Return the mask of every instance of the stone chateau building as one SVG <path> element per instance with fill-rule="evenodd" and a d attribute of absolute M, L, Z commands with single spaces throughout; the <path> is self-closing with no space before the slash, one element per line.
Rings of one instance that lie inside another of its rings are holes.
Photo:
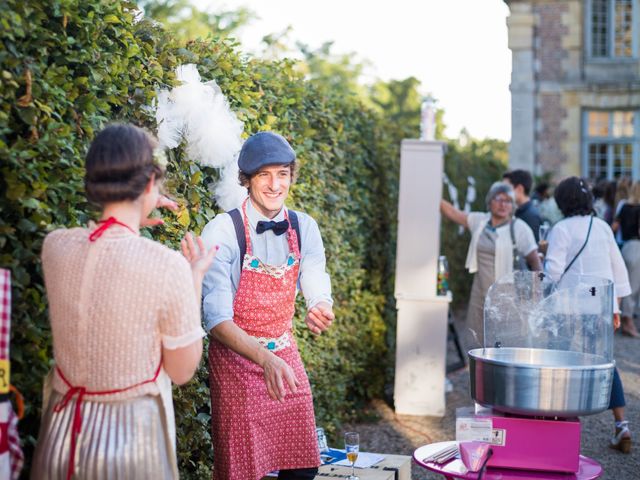
<path fill-rule="evenodd" d="M 569 175 L 580 175 L 594 179 L 627 176 L 640 181 L 640 0 L 505 0 L 511 10 L 507 21 L 513 61 L 511 84 L 512 106 L 512 135 L 510 147 L 510 168 L 527 168 L 536 174 L 551 172 L 557 179 Z"/>

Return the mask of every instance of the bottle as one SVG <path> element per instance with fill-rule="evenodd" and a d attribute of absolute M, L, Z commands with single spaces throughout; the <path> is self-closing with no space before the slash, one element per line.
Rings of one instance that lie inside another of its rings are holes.
<path fill-rule="evenodd" d="M 318 447 L 321 454 L 325 453 L 330 451 L 324 430 L 322 427 L 317 427 L 316 430 L 317 437 L 318 443 Z"/>
<path fill-rule="evenodd" d="M 437 296 L 446 296 L 449 289 L 449 269 L 448 262 L 446 256 L 442 255 L 438 257 L 437 283 Z"/>
<path fill-rule="evenodd" d="M 421 105 L 421 117 L 420 130 L 421 128 L 420 140 L 429 141 L 435 141 L 435 130 L 436 124 L 435 113 L 436 115 L 435 101 L 432 97 L 428 96 L 424 98 L 424 99 Z"/>

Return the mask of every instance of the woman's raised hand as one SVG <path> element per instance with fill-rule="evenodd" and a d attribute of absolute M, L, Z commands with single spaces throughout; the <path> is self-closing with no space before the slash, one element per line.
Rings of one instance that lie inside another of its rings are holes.
<path fill-rule="evenodd" d="M 187 232 L 185 236 L 181 241 L 181 249 L 184 256 L 191 265 L 192 273 L 201 281 L 212 262 L 218 249 L 218 245 L 207 251 L 203 241 L 200 237 L 196 237 L 195 243 L 193 236 L 190 232 Z"/>
<path fill-rule="evenodd" d="M 163 195 L 159 195 L 155 208 L 164 208 L 168 209 L 172 211 L 177 211 L 179 208 L 178 204 L 174 201 Z M 151 227 L 161 225 L 165 222 L 161 218 L 155 217 L 148 217 L 143 219 L 142 220 L 140 226 L 143 227 Z"/>

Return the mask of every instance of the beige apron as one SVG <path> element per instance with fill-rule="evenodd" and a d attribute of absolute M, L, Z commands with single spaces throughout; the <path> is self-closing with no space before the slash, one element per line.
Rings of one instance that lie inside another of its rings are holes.
<path fill-rule="evenodd" d="M 158 387 L 160 395 L 146 395 L 118 401 L 97 401 L 89 396 L 83 400 L 81 413 L 82 429 L 78 435 L 72 479 L 102 480 L 111 479 L 136 479 L 147 478 L 173 480 L 179 478 L 176 453 L 176 433 L 171 384 L 168 376 L 162 368 L 154 382 Z M 65 395 L 52 389 L 53 369 L 45 379 L 43 394 L 43 413 L 38 440 L 31 471 L 31 478 L 35 480 L 63 480 L 69 478 L 70 444 L 77 398 L 71 399 L 65 408 L 56 411 L 56 405 L 63 401 Z"/>

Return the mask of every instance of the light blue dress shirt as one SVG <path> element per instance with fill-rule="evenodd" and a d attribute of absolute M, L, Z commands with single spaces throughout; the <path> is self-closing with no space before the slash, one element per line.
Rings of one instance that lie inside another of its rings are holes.
<path fill-rule="evenodd" d="M 233 303 L 240 279 L 241 265 L 240 253 L 233 222 L 227 213 L 218 215 L 205 226 L 201 236 L 207 248 L 220 246 L 216 256 L 203 281 L 203 310 L 206 329 L 210 330 L 222 322 L 233 319 Z M 323 301 L 332 304 L 330 278 L 326 271 L 326 262 L 324 249 L 318 225 L 309 215 L 295 211 L 298 215 L 301 240 L 301 258 L 298 282 L 298 289 L 302 291 L 308 309 Z M 258 221 L 284 221 L 284 208 L 273 220 L 265 217 L 253 207 L 250 200 L 246 204 L 253 254 L 264 263 L 272 265 L 280 265 L 284 263 L 289 253 L 287 234 L 276 236 L 271 229 L 259 235 L 255 230 Z"/>

